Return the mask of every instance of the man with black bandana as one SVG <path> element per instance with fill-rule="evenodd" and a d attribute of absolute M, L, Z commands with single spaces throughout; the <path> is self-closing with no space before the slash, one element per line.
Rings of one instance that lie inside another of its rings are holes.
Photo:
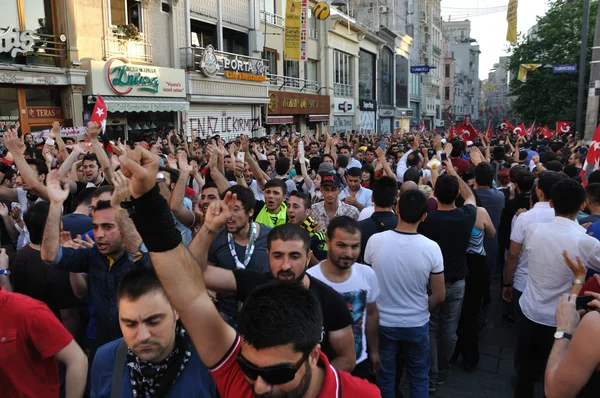
<path fill-rule="evenodd" d="M 204 398 L 212 398 L 217 396 L 214 382 L 193 346 L 189 336 L 179 321 L 179 316 L 169 302 L 155 272 L 150 268 L 140 267 L 131 271 L 120 281 L 117 293 L 117 298 L 119 309 L 119 322 L 123 337 L 98 348 L 92 367 L 91 380 L 91 396 L 99 398 L 110 398 L 113 389 L 119 392 L 118 396 L 125 398 L 156 396 L 190 396 Z"/>

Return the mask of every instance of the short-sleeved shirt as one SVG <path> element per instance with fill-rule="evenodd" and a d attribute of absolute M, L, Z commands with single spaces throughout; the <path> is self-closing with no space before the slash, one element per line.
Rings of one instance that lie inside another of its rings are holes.
<path fill-rule="evenodd" d="M 9 268 L 11 273 L 10 278 L 15 293 L 23 294 L 45 303 L 56 316 L 60 320 L 60 310 L 74 307 L 74 297 L 70 283 L 68 272 L 62 271 L 48 264 L 41 259 L 40 251 L 34 249 L 27 245 L 17 251 L 11 260 Z"/>
<path fill-rule="evenodd" d="M 375 302 L 379 296 L 380 290 L 376 274 L 370 267 L 359 263 L 354 263 L 351 267 L 351 273 L 349 277 L 346 281 L 339 283 L 329 281 L 322 272 L 322 262 L 308 269 L 307 273 L 311 276 L 332 288 L 341 295 L 347 305 L 353 319 L 353 323 L 352 327 L 354 336 L 357 364 L 367 359 L 366 322 L 367 324 L 367 305 Z"/>
<path fill-rule="evenodd" d="M 0 288 L 0 395 L 4 397 L 59 397 L 59 383 L 57 363 L 53 356 L 70 344 L 73 338 L 70 334 L 44 303 L 21 294 L 8 292 Z"/>
<path fill-rule="evenodd" d="M 328 226 L 331 220 L 327 214 L 324 202 L 319 202 L 311 206 L 311 215 L 317 223 L 326 227 Z M 334 217 L 343 216 L 348 216 L 356 220 L 357 220 L 360 213 L 356 207 L 352 206 L 338 200 L 338 206 L 337 211 Z"/>
<path fill-rule="evenodd" d="M 229 270 L 234 270 L 237 268 L 228 243 L 228 234 L 226 228 L 222 228 L 217 233 L 209 248 L 208 257 L 208 262 L 216 265 L 217 267 Z M 262 273 L 266 273 L 270 271 L 269 264 L 269 259 L 267 251 L 267 237 L 271 228 L 259 224 L 260 228 L 258 236 L 255 241 L 255 246 L 253 254 L 246 268 L 247 270 Z M 235 295 L 218 293 L 217 298 L 217 306 L 219 311 L 223 317 L 230 325 L 235 327 L 237 323 L 237 315 L 239 307 L 239 303 Z M 246 246 L 242 246 L 234 242 L 235 249 L 239 262 L 244 263 L 245 258 Z"/>
<path fill-rule="evenodd" d="M 325 375 L 322 386 L 317 398 L 356 398 L 360 397 L 369 398 L 380 398 L 381 394 L 377 386 L 357 377 L 355 377 L 346 372 L 335 369 L 329 362 L 328 358 L 321 351 L 318 366 L 324 369 Z M 252 388 L 246 379 L 237 362 L 237 357 L 241 351 L 241 340 L 238 336 L 232 346 L 222 360 L 209 370 L 217 385 L 218 390 L 222 398 L 253 398 L 255 394 Z"/>
<path fill-rule="evenodd" d="M 444 260 L 444 276 L 446 282 L 454 282 L 464 279 L 466 275 L 466 253 L 471 237 L 471 233 L 475 223 L 477 211 L 475 206 L 469 204 L 449 211 L 436 210 L 428 214 L 424 222 L 419 225 L 418 232 L 437 243 L 442 251 Z"/>
<path fill-rule="evenodd" d="M 345 302 L 339 294 L 334 290 L 320 281 L 308 275 L 310 282 L 309 290 L 314 293 L 320 304 L 323 316 L 323 326 L 324 336 L 320 347 L 330 360 L 333 360 L 336 356 L 335 352 L 329 343 L 328 334 L 330 332 L 340 330 L 353 324 L 353 320 Z M 235 270 L 234 274 L 237 286 L 236 297 L 243 302 L 253 289 L 268 282 L 273 279 L 271 273 L 262 273 L 250 272 L 242 270 Z"/>
<path fill-rule="evenodd" d="M 358 192 L 354 195 L 352 194 L 349 187 L 347 187 L 339 193 L 338 199 L 341 200 L 347 197 L 351 196 L 355 197 L 359 204 L 360 204 L 364 207 L 368 207 L 373 206 L 372 195 L 373 193 L 371 189 L 365 188 L 361 186 Z"/>
<path fill-rule="evenodd" d="M 375 212 L 368 218 L 358 222 L 361 233 L 361 253 L 359 257 L 358 262 L 364 263 L 364 255 L 369 238 L 375 234 L 396 228 L 398 222 L 398 218 L 392 211 L 384 211 L 380 212 Z"/>

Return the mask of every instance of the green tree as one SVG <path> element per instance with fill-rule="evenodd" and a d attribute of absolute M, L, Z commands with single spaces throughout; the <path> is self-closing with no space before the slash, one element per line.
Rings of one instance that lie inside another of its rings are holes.
<path fill-rule="evenodd" d="M 552 0 L 546 15 L 538 19 L 538 30 L 536 37 L 528 38 L 521 36 L 517 45 L 511 46 L 509 68 L 511 72 L 510 94 L 517 97 L 512 106 L 513 110 L 522 120 L 537 121 L 539 125 L 547 124 L 552 127 L 555 121 L 575 121 L 576 117 L 578 82 L 578 76 L 582 68 L 578 66 L 579 73 L 564 73 L 554 74 L 551 68 L 543 66 L 562 64 L 578 64 L 582 25 L 583 0 Z M 592 1 L 590 11 L 587 59 L 590 60 L 597 6 L 597 1 Z M 519 64 L 542 63 L 541 68 L 527 74 L 526 84 L 517 79 Z M 582 71 L 586 74 L 585 82 L 589 82 L 590 65 L 588 60 Z"/>

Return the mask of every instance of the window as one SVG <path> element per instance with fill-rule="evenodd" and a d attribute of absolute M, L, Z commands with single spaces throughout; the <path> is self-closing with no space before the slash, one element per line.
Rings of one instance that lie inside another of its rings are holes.
<path fill-rule="evenodd" d="M 375 55 L 370 53 L 366 51 L 360 50 L 359 67 L 359 98 L 368 99 L 375 99 Z"/>
<path fill-rule="evenodd" d="M 393 72 L 393 55 L 392 51 L 387 47 L 383 47 L 381 54 L 379 76 L 380 77 L 379 82 L 380 82 L 379 86 L 380 102 L 387 105 L 392 105 L 392 94 Z"/>
<path fill-rule="evenodd" d="M 192 20 L 191 23 L 192 46 L 202 47 L 204 48 L 210 45 L 216 46 L 216 26 L 214 25 L 207 24 L 203 22 Z"/>
<path fill-rule="evenodd" d="M 445 66 L 445 77 L 448 78 L 450 77 L 450 66 L 451 65 L 447 64 Z"/>
<path fill-rule="evenodd" d="M 396 107 L 407 108 L 408 106 L 408 74 L 409 70 L 408 65 L 408 59 L 398 55 L 396 58 Z"/>
<path fill-rule="evenodd" d="M 243 32 L 236 31 L 231 29 L 223 28 L 223 44 L 220 50 L 231 53 L 245 55 L 249 55 L 248 40 L 248 34 Z"/>
<path fill-rule="evenodd" d="M 305 65 L 305 80 L 314 82 L 318 82 L 318 61 L 314 60 L 307 60 L 306 64 Z"/>
<path fill-rule="evenodd" d="M 53 25 L 52 0 L 0 0 L 0 28 L 6 28 L 10 26 L 19 30 L 31 30 L 39 34 L 53 34 Z"/>
<path fill-rule="evenodd" d="M 284 61 L 284 75 L 288 77 L 299 78 L 299 61 L 286 61 L 288 60 Z"/>
<path fill-rule="evenodd" d="M 451 87 L 447 86 L 446 85 L 445 90 L 444 100 L 450 100 L 450 88 Z"/>
<path fill-rule="evenodd" d="M 346 53 L 334 50 L 334 95 L 347 96 L 352 96 L 352 83 L 351 70 L 352 56 Z"/>
<path fill-rule="evenodd" d="M 170 5 L 169 4 L 168 0 L 161 0 L 161 11 L 165 13 L 170 13 L 171 9 Z"/>
<path fill-rule="evenodd" d="M 109 13 L 110 25 L 113 26 L 133 24 L 142 32 L 143 30 L 142 7 L 141 3 L 136 0 L 109 0 Z"/>
<path fill-rule="evenodd" d="M 273 75 L 277 75 L 277 54 L 276 50 L 270 49 L 265 48 L 263 53 L 262 54 L 262 58 L 267 61 L 267 65 L 269 69 L 269 73 Z"/>

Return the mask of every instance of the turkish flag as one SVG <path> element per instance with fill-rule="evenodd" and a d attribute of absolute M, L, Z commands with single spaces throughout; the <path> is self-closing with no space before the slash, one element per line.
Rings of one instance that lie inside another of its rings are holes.
<path fill-rule="evenodd" d="M 456 133 L 455 130 L 454 123 L 452 123 L 450 127 L 449 135 L 448 140 L 449 141 L 450 141 L 454 138 Z"/>
<path fill-rule="evenodd" d="M 493 134 L 492 121 L 490 120 L 488 124 L 487 133 L 488 138 L 492 139 L 493 138 Z"/>
<path fill-rule="evenodd" d="M 507 131 L 512 132 L 514 128 L 513 127 L 511 123 L 507 120 L 501 124 L 502 131 L 503 130 L 509 130 Z"/>
<path fill-rule="evenodd" d="M 463 135 L 464 134 L 468 133 L 469 135 L 469 140 L 474 141 L 477 137 L 478 136 L 477 131 L 471 124 L 469 124 L 465 127 Z"/>
<path fill-rule="evenodd" d="M 587 177 L 594 171 L 598 168 L 598 164 L 600 160 L 600 124 L 596 130 L 589 148 L 585 163 L 584 162 L 583 168 L 580 174 L 584 186 L 588 185 L 587 184 Z"/>
<path fill-rule="evenodd" d="M 569 122 L 559 121 L 561 122 L 556 122 L 556 130 L 557 134 L 561 134 L 570 133 L 572 129 L 572 126 L 573 122 Z"/>
<path fill-rule="evenodd" d="M 545 127 L 541 130 L 541 134 L 546 138 L 552 138 L 553 134 L 551 130 L 547 127 L 549 126 L 543 126 Z"/>
<path fill-rule="evenodd" d="M 534 132 L 535 126 L 535 120 L 534 123 L 529 127 L 531 128 L 527 129 L 527 134 L 530 135 Z"/>
<path fill-rule="evenodd" d="M 107 112 L 108 114 L 107 108 L 105 102 L 102 97 L 98 94 L 92 115 L 90 121 L 95 123 L 102 128 L 103 132 L 106 126 Z"/>
<path fill-rule="evenodd" d="M 518 134 L 520 136 L 525 136 L 527 133 L 527 131 L 524 124 L 522 123 L 513 129 L 513 133 L 516 134 Z"/>
<path fill-rule="evenodd" d="M 467 115 L 465 115 L 462 122 L 460 126 L 462 127 L 466 127 L 467 126 L 467 122 L 468 118 Z"/>

